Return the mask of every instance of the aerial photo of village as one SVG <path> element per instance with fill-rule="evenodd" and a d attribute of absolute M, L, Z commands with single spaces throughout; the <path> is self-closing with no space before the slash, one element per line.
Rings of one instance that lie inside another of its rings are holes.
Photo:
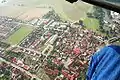
<path fill-rule="evenodd" d="M 64 0 L 0 0 L 0 80 L 85 80 L 85 77 L 86 73 L 89 63 L 91 55 L 92 55 L 101 48 L 106 45 L 107 45 L 111 44 L 113 40 L 118 38 L 120 34 L 120 15 L 119 13 L 108 10 L 95 6 L 85 3 L 79 0 L 79 1 L 72 4 Z M 117 41 L 118 45 L 120 42 L 118 41 Z"/>

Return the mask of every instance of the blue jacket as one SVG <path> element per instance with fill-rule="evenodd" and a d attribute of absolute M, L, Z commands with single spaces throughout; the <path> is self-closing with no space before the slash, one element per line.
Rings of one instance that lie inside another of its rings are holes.
<path fill-rule="evenodd" d="M 94 54 L 91 59 L 87 74 L 87 79 L 85 80 L 120 80 L 120 46 L 110 45 L 112 46 L 107 46 L 102 49 Z"/>

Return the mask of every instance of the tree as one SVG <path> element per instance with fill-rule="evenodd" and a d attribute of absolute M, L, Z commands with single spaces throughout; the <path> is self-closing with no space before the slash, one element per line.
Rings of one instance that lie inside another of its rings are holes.
<path fill-rule="evenodd" d="M 88 17 L 93 18 L 94 18 L 93 14 L 88 12 L 87 15 Z"/>
<path fill-rule="evenodd" d="M 63 64 L 58 66 L 58 70 L 61 71 L 64 65 Z"/>
<path fill-rule="evenodd" d="M 38 80 L 35 78 L 33 78 L 33 80 Z"/>
<path fill-rule="evenodd" d="M 48 64 L 51 64 L 53 62 L 51 61 L 53 60 L 49 59 L 47 60 Z"/>

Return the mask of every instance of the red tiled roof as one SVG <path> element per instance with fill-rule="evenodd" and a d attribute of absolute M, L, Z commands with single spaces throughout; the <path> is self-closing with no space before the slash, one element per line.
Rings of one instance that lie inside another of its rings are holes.
<path fill-rule="evenodd" d="M 80 48 L 74 48 L 73 51 L 76 55 L 80 54 Z"/>
<path fill-rule="evenodd" d="M 68 78 L 68 72 L 64 70 L 62 70 L 62 74 L 67 78 Z"/>
<path fill-rule="evenodd" d="M 13 63 L 17 63 L 17 59 L 14 57 L 12 60 Z"/>
<path fill-rule="evenodd" d="M 24 69 L 29 70 L 31 68 L 29 66 L 25 65 L 24 64 Z"/>
<path fill-rule="evenodd" d="M 66 71 L 64 70 L 62 70 L 62 74 L 67 78 L 70 80 L 75 80 L 76 77 L 75 74 L 71 75 Z"/>
<path fill-rule="evenodd" d="M 74 75 L 71 75 L 70 78 L 70 80 L 75 80 L 75 79 Z"/>
<path fill-rule="evenodd" d="M 54 72 L 50 69 L 46 69 L 46 71 L 45 69 L 46 73 L 52 75 L 53 73 Z"/>
<path fill-rule="evenodd" d="M 59 64 L 60 66 L 61 62 L 57 59 L 54 59 L 54 63 L 57 64 Z"/>
<path fill-rule="evenodd" d="M 35 46 L 37 42 L 38 43 L 41 41 L 39 39 L 35 41 L 35 43 L 34 41 L 32 45 Z"/>
<path fill-rule="evenodd" d="M 60 70 L 55 69 L 54 71 L 54 75 L 58 75 L 59 71 Z"/>

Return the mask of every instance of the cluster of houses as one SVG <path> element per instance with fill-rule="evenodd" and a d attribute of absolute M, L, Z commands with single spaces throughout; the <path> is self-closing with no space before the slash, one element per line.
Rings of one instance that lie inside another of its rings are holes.
<path fill-rule="evenodd" d="M 16 68 L 12 66 L 11 65 L 4 62 L 0 62 L 0 75 L 1 79 L 9 80 L 7 79 L 12 80 L 30 80 L 31 78 L 32 77 L 28 75 Z"/>
<path fill-rule="evenodd" d="M 0 40 L 3 40 L 7 38 L 18 29 L 20 28 L 20 26 L 18 22 L 17 23 L 18 19 L 17 21 L 16 19 L 4 16 L 0 16 Z"/>
<path fill-rule="evenodd" d="M 87 68 L 90 57 L 93 53 L 99 49 L 99 46 L 103 46 L 106 44 L 100 40 L 104 39 L 103 38 L 103 36 L 99 35 L 96 33 L 90 30 L 86 29 L 83 28 L 84 23 L 75 23 L 67 22 L 57 21 L 53 19 L 35 19 L 31 21 L 32 23 L 30 24 L 40 26 L 35 30 L 22 42 L 21 42 L 20 46 L 31 49 L 36 50 L 40 52 L 42 56 L 39 56 L 39 63 L 38 68 L 43 68 L 48 75 L 53 76 L 52 79 L 53 80 L 57 77 L 58 77 L 59 74 L 63 76 L 63 78 L 69 79 L 73 78 L 73 80 L 78 78 L 81 75 L 80 72 L 85 72 L 86 67 Z M 59 65 L 60 66 L 62 66 L 62 70 L 58 70 Z M 52 63 L 52 68 L 51 66 Z"/>
<path fill-rule="evenodd" d="M 103 36 L 96 33 L 90 30 L 84 28 L 84 25 L 82 21 L 75 23 L 74 23 L 67 21 L 64 22 L 57 19 L 57 20 L 52 17 L 47 18 L 49 19 L 44 18 L 42 19 L 34 19 L 30 21 L 29 20 L 29 24 L 36 26 L 38 26 L 35 30 L 26 37 L 19 45 L 20 46 L 14 46 L 11 50 L 15 55 L 19 55 L 20 56 L 16 57 L 12 55 L 12 57 L 10 57 L 12 63 L 13 63 L 29 72 L 33 73 L 37 75 L 42 74 L 40 73 L 40 69 L 43 69 L 47 75 L 52 79 L 50 80 L 61 80 L 65 79 L 70 80 L 77 80 L 81 75 L 85 73 L 88 66 L 89 61 L 92 54 L 93 54 L 98 50 L 100 46 L 104 46 L 105 44 L 102 40 L 103 40 Z M 16 72 L 16 70 L 13 70 L 13 72 Z"/>
<path fill-rule="evenodd" d="M 80 74 L 79 73 L 83 71 L 87 68 L 90 57 L 93 53 L 98 50 L 100 46 L 104 46 L 105 44 L 104 42 L 100 42 L 102 41 L 98 39 L 96 39 L 96 37 L 100 37 L 101 39 L 104 37 L 100 35 L 98 35 L 92 31 L 90 30 L 80 28 L 70 27 L 64 32 L 64 30 L 62 34 L 58 32 L 58 36 L 57 39 L 54 44 L 50 44 L 54 46 L 53 52 L 50 54 L 53 54 L 54 58 L 52 59 L 51 57 L 52 63 L 56 65 L 54 68 L 54 66 L 50 68 L 46 67 L 46 69 L 45 69 L 47 73 L 47 74 L 52 75 L 56 75 L 60 72 L 65 77 L 65 75 L 61 72 L 55 69 L 61 65 L 65 65 L 63 67 L 63 72 L 64 70 L 68 71 L 68 76 L 71 73 L 75 74 L 79 74 L 80 77 Z M 79 78 L 75 76 L 73 80 L 76 78 Z M 47 64 L 48 67 L 51 64 Z M 69 79 L 67 76 L 66 78 Z"/>
<path fill-rule="evenodd" d="M 112 11 L 111 10 L 109 16 L 108 14 L 104 14 L 108 17 L 105 17 L 104 22 L 105 26 L 104 24 L 103 28 L 107 33 L 107 34 L 112 36 L 110 37 L 117 37 L 119 34 L 120 36 L 119 32 L 120 34 L 120 27 L 119 29 L 120 25 L 120 14 L 116 12 Z"/>

